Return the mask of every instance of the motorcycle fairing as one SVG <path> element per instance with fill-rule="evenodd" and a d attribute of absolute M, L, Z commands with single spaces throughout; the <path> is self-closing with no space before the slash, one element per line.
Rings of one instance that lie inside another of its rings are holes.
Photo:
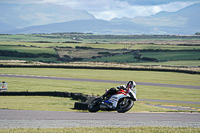
<path fill-rule="evenodd" d="M 127 97 L 131 97 L 130 96 L 128 93 L 126 96 L 123 94 L 116 94 L 112 96 L 108 101 L 112 103 L 114 105 L 112 105 L 115 109 L 117 106 L 117 102 L 118 104 L 119 99 Z"/>
<path fill-rule="evenodd" d="M 121 88 L 115 95 L 111 96 L 111 98 L 107 101 L 110 102 L 111 102 L 114 109 L 115 107 L 116 109 L 119 100 L 122 98 L 125 98 L 130 97 L 134 99 L 135 102 L 137 100 L 136 95 L 131 89 L 127 90 L 122 90 Z"/>

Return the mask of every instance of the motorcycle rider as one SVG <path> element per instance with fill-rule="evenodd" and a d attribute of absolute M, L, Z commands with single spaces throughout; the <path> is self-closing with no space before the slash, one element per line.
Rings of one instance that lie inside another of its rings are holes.
<path fill-rule="evenodd" d="M 130 81 L 126 84 L 128 85 L 123 85 L 117 86 L 117 89 L 113 87 L 114 88 L 111 88 L 103 95 L 101 97 L 103 100 L 107 97 L 114 95 L 116 93 L 121 89 L 125 90 L 132 89 L 136 94 L 136 83 L 134 81 Z"/>

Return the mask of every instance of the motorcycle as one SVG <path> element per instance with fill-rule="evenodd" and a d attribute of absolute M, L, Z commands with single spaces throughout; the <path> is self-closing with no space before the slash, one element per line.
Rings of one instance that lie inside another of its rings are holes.
<path fill-rule="evenodd" d="M 106 111 L 117 111 L 119 113 L 124 113 L 130 110 L 133 106 L 135 101 L 137 100 L 136 95 L 136 88 L 133 89 L 129 88 L 125 89 L 127 90 L 121 89 L 120 89 L 113 95 L 108 97 L 104 100 L 101 98 L 95 98 L 88 106 L 89 113 L 90 112 L 98 112 L 99 110 Z"/>

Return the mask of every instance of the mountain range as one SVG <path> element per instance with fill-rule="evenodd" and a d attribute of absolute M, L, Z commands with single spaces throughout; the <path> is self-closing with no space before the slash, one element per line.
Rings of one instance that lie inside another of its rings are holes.
<path fill-rule="evenodd" d="M 43 25 L 51 23 L 65 22 L 70 21 L 76 20 L 91 19 L 95 19 L 95 17 L 85 11 L 81 10 L 74 10 L 68 7 L 60 5 L 52 4 L 8 4 L 4 3 L 6 4 L 0 4 L 0 22 L 11 26 L 17 28 L 21 28 L 38 25 Z"/>
<path fill-rule="evenodd" d="M 81 10 L 76 10 L 63 6 L 51 4 L 34 4 L 28 5 L 6 4 L 0 4 L 0 33 L 9 34 L 19 34 L 42 33 L 70 32 L 78 32 L 100 34 L 179 34 L 192 35 L 200 31 L 200 4 L 196 3 L 180 10 L 175 12 L 166 12 L 162 11 L 154 15 L 144 17 L 140 16 L 133 18 L 115 18 L 109 21 L 96 19 L 93 15 L 85 11 Z"/>

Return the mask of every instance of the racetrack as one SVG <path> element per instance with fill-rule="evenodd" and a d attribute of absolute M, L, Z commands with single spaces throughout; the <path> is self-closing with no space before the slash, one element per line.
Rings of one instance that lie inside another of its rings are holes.
<path fill-rule="evenodd" d="M 41 76 L 27 75 L 23 75 L 7 74 L 0 74 L 0 77 L 5 77 L 22 78 L 30 78 L 43 79 L 60 80 L 65 80 L 76 81 L 93 82 L 111 83 L 124 84 L 128 83 L 126 82 L 128 81 L 120 81 L 106 80 L 90 79 L 85 79 L 75 78 L 61 77 L 57 77 L 45 76 Z M 138 86 L 139 85 L 153 86 L 168 87 L 180 88 L 193 89 L 200 89 L 200 86 L 184 85 L 169 84 L 155 83 L 140 82 L 136 82 Z"/>
<path fill-rule="evenodd" d="M 75 81 L 92 82 L 110 83 L 124 84 L 128 83 L 125 81 L 120 81 L 106 80 L 90 79 L 71 78 L 65 77 L 60 77 L 44 76 L 27 75 L 23 75 L 7 74 L 0 74 L 0 77 L 4 77 L 21 78 L 27 78 L 42 79 L 59 80 L 64 80 Z M 153 86 L 168 87 L 180 88 L 191 89 L 196 89 L 200 90 L 200 86 L 184 85 L 168 84 L 154 83 L 140 82 L 136 82 L 138 86 L 139 85 Z M 177 103 L 194 104 L 200 104 L 200 102 L 186 101 L 180 101 L 164 100 L 147 99 L 138 99 L 138 101 L 147 101 L 160 102 Z"/>
<path fill-rule="evenodd" d="M 74 127 L 124 127 L 147 126 L 153 126 L 176 127 L 196 127 L 200 128 L 200 113 L 123 113 L 123 114 L 115 112 L 101 112 L 97 113 L 77 112 L 72 112 L 50 111 L 42 111 L 20 110 L 14 110 L 0 109 L 0 128 L 51 128 Z M 36 76 L 24 75 L 0 74 L 1 77 L 27 78 L 47 79 L 58 80 L 84 81 L 85 82 L 98 82 L 113 83 L 124 84 L 127 82 L 123 81 L 99 80 L 91 79 L 80 79 L 76 78 L 56 77 Z M 138 85 L 158 86 L 165 87 L 185 88 L 190 89 L 200 89 L 200 86 L 179 85 L 165 84 L 149 83 L 141 82 L 137 82 Z M 179 102 L 191 104 L 200 104 L 200 102 L 175 101 L 169 101 L 162 100 L 162 102 Z M 139 99 L 144 101 L 148 101 L 148 99 Z"/>
<path fill-rule="evenodd" d="M 72 112 L 50 111 L 42 111 L 20 110 L 12 110 L 0 109 L 0 128 L 51 128 L 74 127 L 125 127 L 148 126 L 153 126 L 176 127 L 196 127 L 200 128 L 200 113 L 128 113 L 106 112 L 93 113 L 79 112 Z"/>

